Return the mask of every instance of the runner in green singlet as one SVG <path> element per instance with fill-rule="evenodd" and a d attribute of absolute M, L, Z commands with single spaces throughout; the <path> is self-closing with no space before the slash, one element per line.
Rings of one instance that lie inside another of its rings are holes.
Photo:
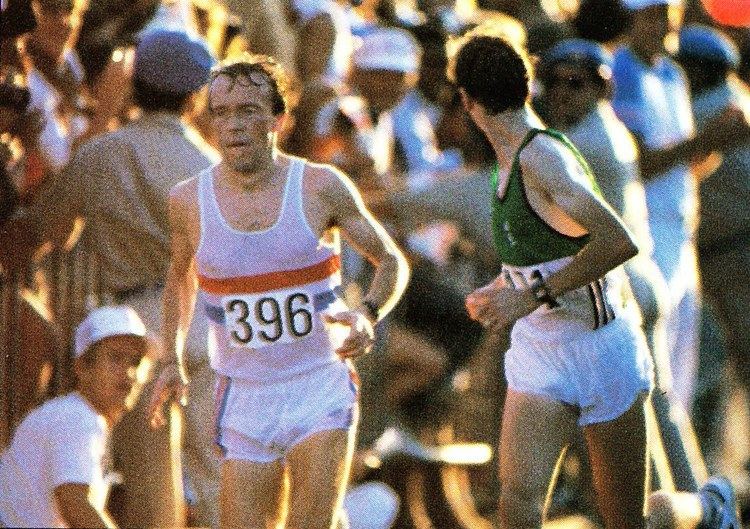
<path fill-rule="evenodd" d="M 560 133 L 546 128 L 527 103 L 530 72 L 525 52 L 482 25 L 453 44 L 448 73 L 457 86 L 467 111 L 489 140 L 497 156 L 497 168 L 491 182 L 494 239 L 503 267 L 497 279 L 467 296 L 468 313 L 492 331 L 513 325 L 505 366 L 508 383 L 500 442 L 500 478 L 502 485 L 498 516 L 500 528 L 540 528 L 548 491 L 561 455 L 578 427 L 583 429 L 592 466 L 599 510 L 607 529 L 645 528 L 643 512 L 646 478 L 646 434 L 644 406 L 652 381 L 652 366 L 638 316 L 627 293 L 621 264 L 638 253 L 631 236 L 619 218 L 601 198 L 590 169 L 573 145 Z"/>

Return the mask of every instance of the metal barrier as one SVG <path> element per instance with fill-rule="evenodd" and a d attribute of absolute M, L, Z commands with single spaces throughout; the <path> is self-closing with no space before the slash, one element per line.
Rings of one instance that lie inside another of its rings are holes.
<path fill-rule="evenodd" d="M 38 262 L 19 272 L 0 273 L 0 393 L 0 450 L 9 442 L 14 428 L 27 412 L 46 398 L 64 392 L 70 387 L 72 379 L 71 346 L 75 327 L 89 310 L 101 302 L 101 285 L 99 268 L 95 259 L 76 240 L 72 239 L 64 247 L 50 252 Z"/>

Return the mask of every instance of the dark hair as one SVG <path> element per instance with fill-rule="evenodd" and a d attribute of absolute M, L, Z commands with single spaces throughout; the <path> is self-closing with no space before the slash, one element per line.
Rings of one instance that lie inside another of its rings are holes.
<path fill-rule="evenodd" d="M 212 70 L 209 82 L 209 88 L 217 78 L 221 76 L 229 77 L 233 84 L 241 78 L 244 80 L 239 83 L 250 82 L 257 85 L 253 78 L 252 74 L 262 74 L 268 79 L 273 90 L 272 97 L 272 113 L 277 116 L 290 111 L 290 92 L 291 80 L 289 76 L 275 59 L 266 55 L 244 53 L 237 57 L 223 62 Z M 210 108 L 210 96 L 209 98 L 209 110 Z"/>
<path fill-rule="evenodd" d="M 685 71 L 692 91 L 696 93 L 717 87 L 726 81 L 727 76 L 733 71 L 732 67 L 723 62 L 709 59 L 702 57 L 691 57 L 678 54 L 675 58 Z"/>
<path fill-rule="evenodd" d="M 133 97 L 136 104 L 145 111 L 157 111 L 180 112 L 183 108 L 191 92 L 183 93 L 170 92 L 156 89 L 148 83 L 135 76 L 133 80 Z"/>
<path fill-rule="evenodd" d="M 469 34 L 460 44 L 449 65 L 448 74 L 458 87 L 464 90 L 468 96 L 480 103 L 491 114 L 497 114 L 507 110 L 523 107 L 529 95 L 530 70 L 525 52 L 517 48 L 502 37 L 483 34 Z"/>
<path fill-rule="evenodd" d="M 577 13 L 572 22 L 580 38 L 605 43 L 615 40 L 626 32 L 631 23 L 632 13 L 623 5 L 622 0 L 582 0 Z"/>

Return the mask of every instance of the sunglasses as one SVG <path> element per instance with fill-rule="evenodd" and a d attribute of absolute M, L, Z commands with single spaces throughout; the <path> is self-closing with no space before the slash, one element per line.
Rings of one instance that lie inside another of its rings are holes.
<path fill-rule="evenodd" d="M 552 89 L 561 86 L 573 90 L 581 90 L 590 83 L 586 78 L 578 76 L 551 76 L 544 80 L 547 89 Z"/>

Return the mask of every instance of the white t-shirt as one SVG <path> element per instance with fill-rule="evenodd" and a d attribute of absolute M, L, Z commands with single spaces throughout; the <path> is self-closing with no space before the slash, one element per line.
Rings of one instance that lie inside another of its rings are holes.
<path fill-rule="evenodd" d="M 68 527 L 56 504 L 53 491 L 58 486 L 68 483 L 88 484 L 90 488 L 89 500 L 97 510 L 104 510 L 109 485 L 105 478 L 108 429 L 105 421 L 80 394 L 75 392 L 52 399 L 30 413 L 19 426 L 10 445 L 0 457 L 0 524 L 9 527 Z"/>

